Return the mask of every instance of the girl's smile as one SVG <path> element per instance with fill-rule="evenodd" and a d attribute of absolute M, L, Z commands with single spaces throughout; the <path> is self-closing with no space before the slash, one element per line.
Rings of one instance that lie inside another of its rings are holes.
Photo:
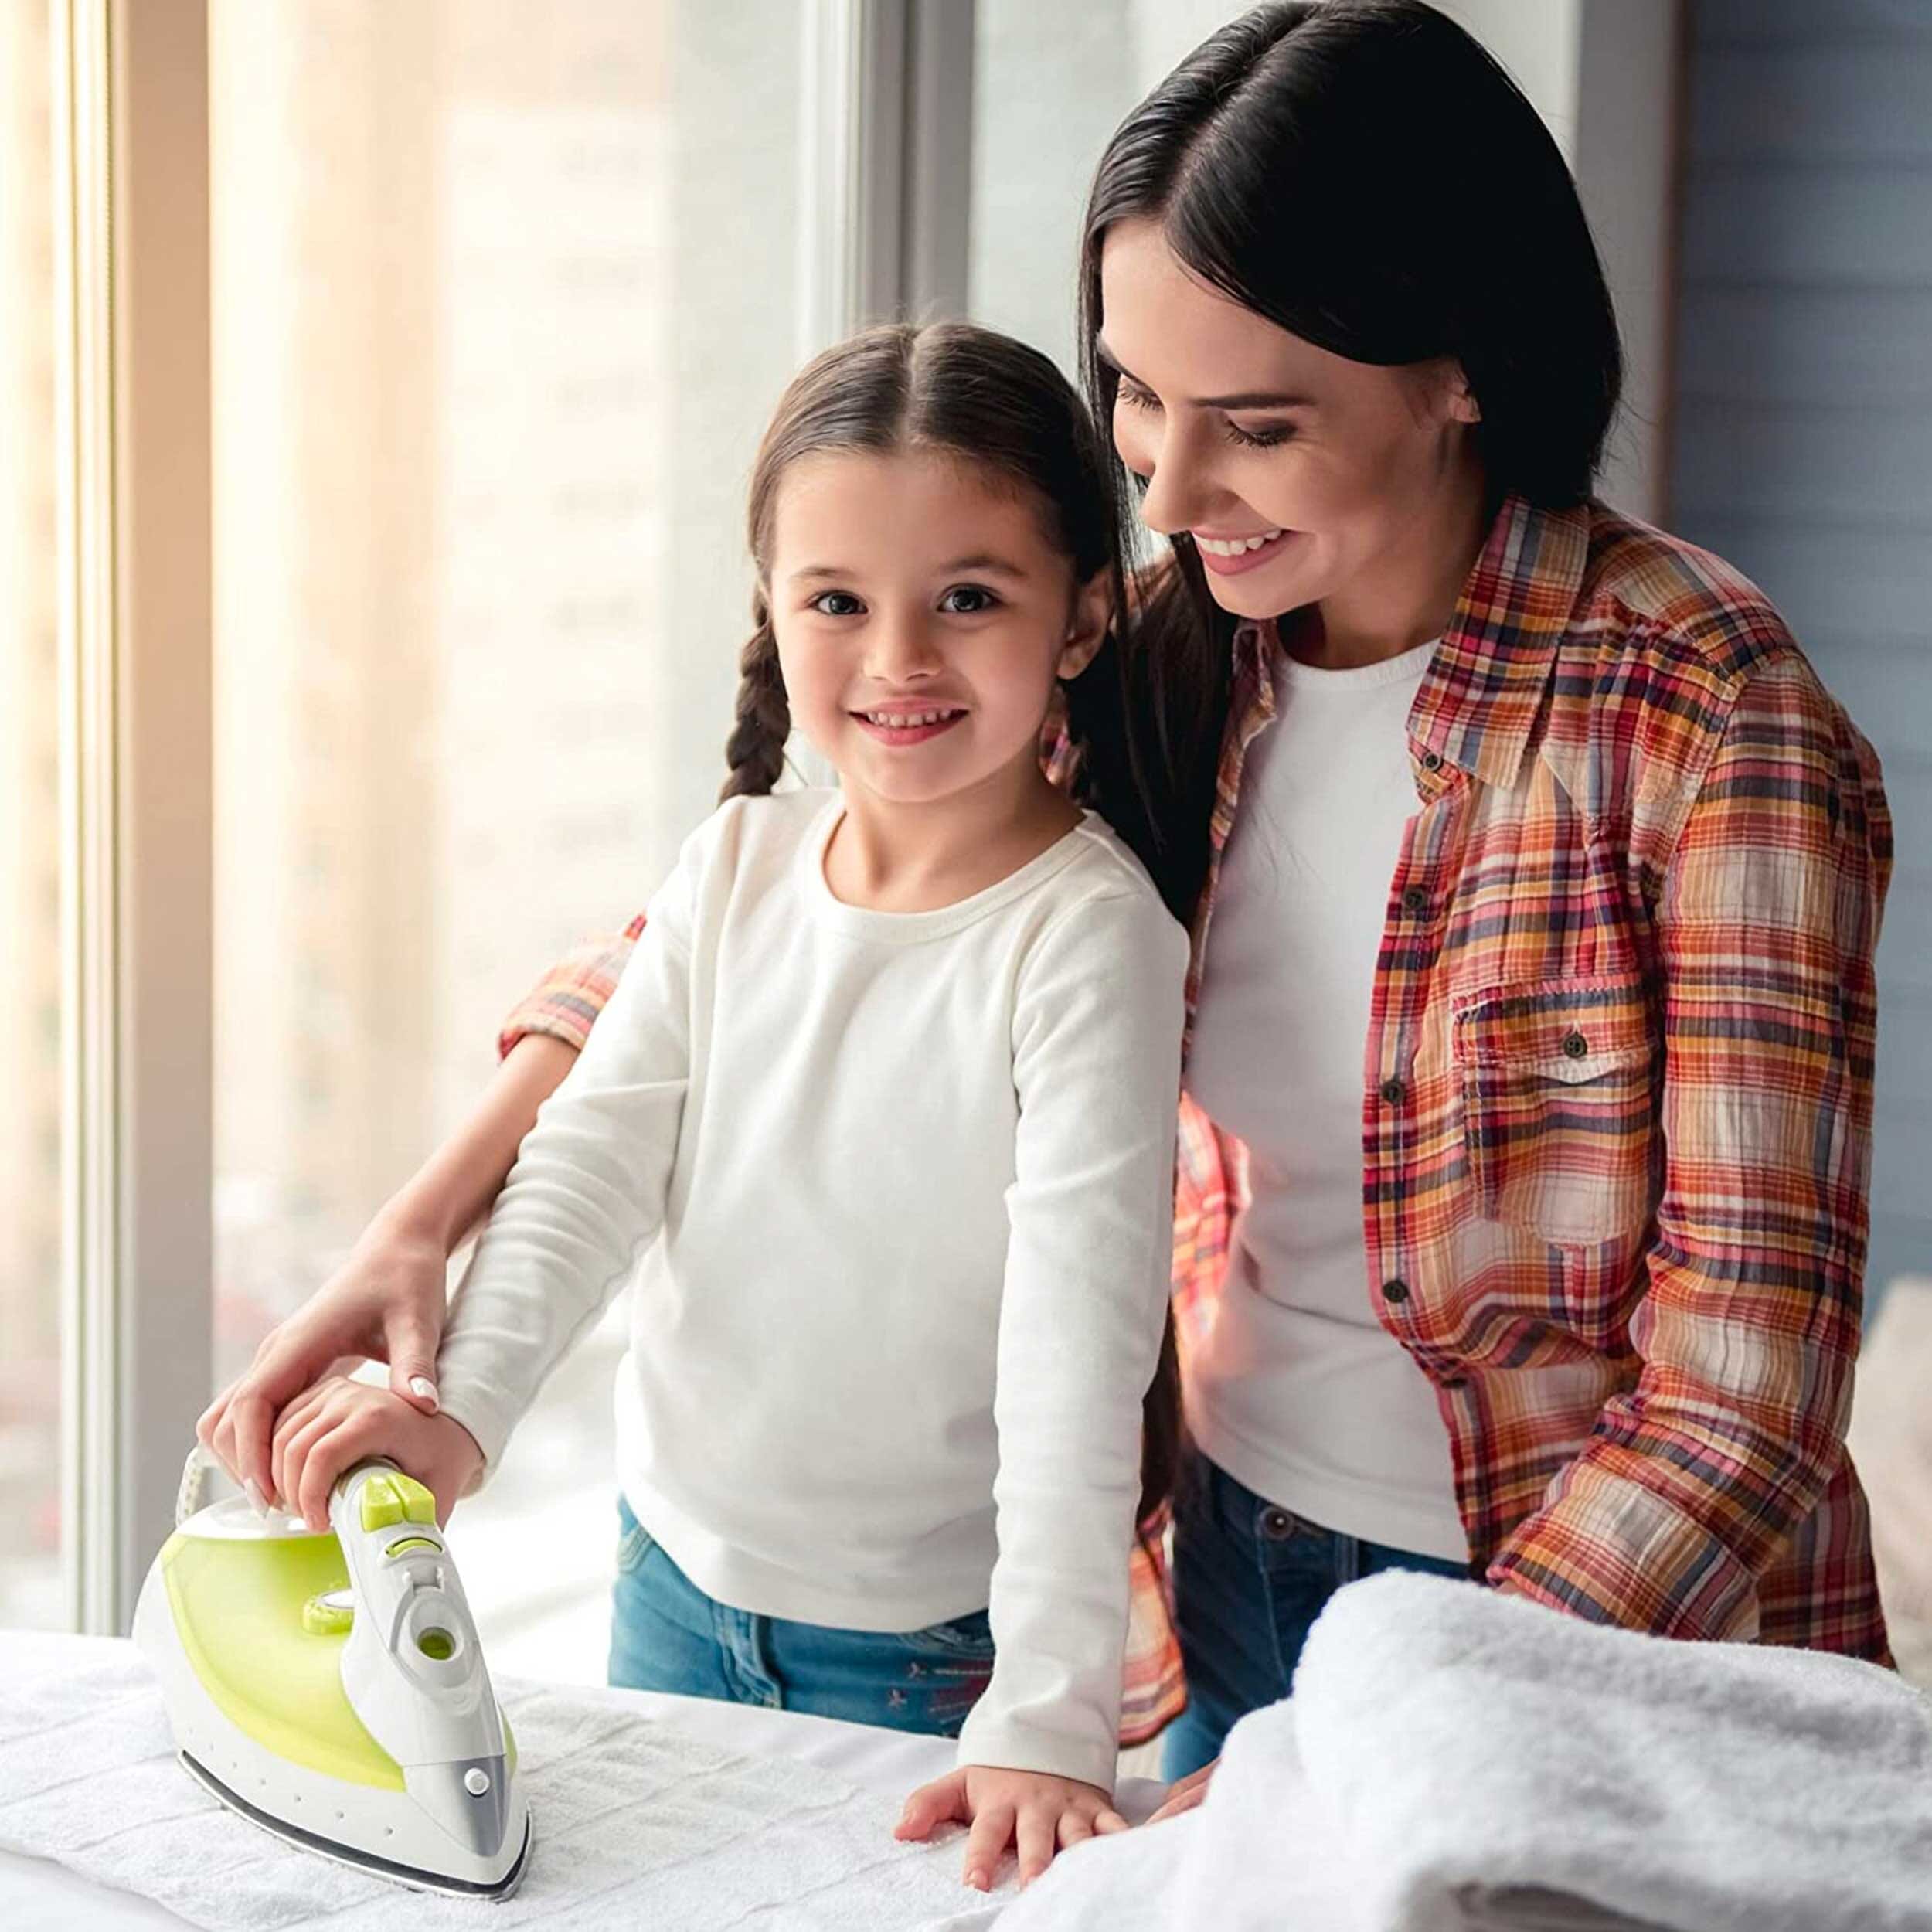
<path fill-rule="evenodd" d="M 878 742 L 891 746 L 913 746 L 925 743 L 958 725 L 967 715 L 963 708 L 919 709 L 889 706 L 874 710 L 853 713 L 850 715 Z"/>

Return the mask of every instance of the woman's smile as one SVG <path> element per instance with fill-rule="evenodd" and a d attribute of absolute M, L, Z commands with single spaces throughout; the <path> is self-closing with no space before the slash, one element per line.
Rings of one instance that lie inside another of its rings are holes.
<path fill-rule="evenodd" d="M 1274 560 L 1291 544 L 1300 532 L 1277 529 L 1245 537 L 1216 538 L 1199 531 L 1194 532 L 1196 545 L 1205 567 L 1219 575 L 1231 575 L 1255 569 Z"/>

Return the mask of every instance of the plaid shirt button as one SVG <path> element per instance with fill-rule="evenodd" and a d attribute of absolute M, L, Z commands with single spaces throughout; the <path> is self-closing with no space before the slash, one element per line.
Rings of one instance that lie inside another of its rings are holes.
<path fill-rule="evenodd" d="M 1410 1297 L 1410 1289 L 1405 1282 L 1398 1278 L 1385 1283 L 1383 1288 L 1383 1293 L 1385 1301 L 1393 1304 L 1400 1304 L 1406 1302 Z"/>
<path fill-rule="evenodd" d="M 1398 1104 L 1405 1098 L 1406 1090 L 1404 1083 L 1400 1078 L 1391 1078 L 1383 1082 L 1379 1090 L 1380 1097 L 1384 1102 L 1392 1105 Z"/>
<path fill-rule="evenodd" d="M 1403 892 L 1400 902 L 1403 911 L 1413 917 L 1418 917 L 1428 911 L 1430 902 L 1427 891 L 1418 886 L 1410 886 Z"/>
<path fill-rule="evenodd" d="M 1573 1059 L 1580 1059 L 1585 1056 L 1588 1051 L 1587 1040 L 1580 1030 L 1573 1029 L 1562 1042 L 1562 1050 L 1566 1056 Z"/>

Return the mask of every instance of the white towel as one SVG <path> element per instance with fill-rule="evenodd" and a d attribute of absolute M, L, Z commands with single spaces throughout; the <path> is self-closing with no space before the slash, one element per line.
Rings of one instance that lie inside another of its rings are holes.
<path fill-rule="evenodd" d="M 1339 1591 L 1311 1632 L 1297 1674 L 1291 1708 L 1295 1744 L 1376 1932 L 1440 1932 L 1444 1927 L 1636 1924 L 1670 1932 L 1932 1932 L 1932 1701 L 1885 1670 L 1844 1658 L 1774 1646 L 1670 1641 L 1587 1623 L 1472 1583 L 1389 1572 Z"/>
<path fill-rule="evenodd" d="M 998 1911 L 961 1892 L 957 1834 L 933 1848 L 900 1845 L 891 1838 L 900 1801 L 803 1762 L 733 1753 L 628 1711 L 607 1692 L 504 1681 L 498 1689 L 515 1728 L 536 1827 L 531 1867 L 517 1895 L 486 1911 L 490 1932 L 531 1925 L 556 1932 L 629 1923 L 661 1932 L 719 1932 L 752 1920 L 760 1932 L 902 1932 L 957 1923 L 988 1925 Z M 131 1643 L 9 1632 L 0 1634 L 0 1849 L 56 1860 L 87 1878 L 150 1898 L 209 1932 L 289 1932 L 325 1920 L 331 1932 L 374 1932 L 374 1928 L 478 1928 L 475 1903 L 399 1888 L 282 1844 L 220 1806 L 175 1762 L 164 1709 L 148 1669 Z"/>
<path fill-rule="evenodd" d="M 1932 1702 L 1885 1671 L 1839 1658 L 1769 1647 L 1679 1643 L 1605 1629 L 1459 1581 L 1389 1573 L 1339 1591 L 1311 1635 L 1290 1699 L 1249 1716 L 1233 1730 L 1205 1804 L 1178 1820 L 1070 1854 L 1001 1919 L 998 1932 L 1932 1932 Z"/>

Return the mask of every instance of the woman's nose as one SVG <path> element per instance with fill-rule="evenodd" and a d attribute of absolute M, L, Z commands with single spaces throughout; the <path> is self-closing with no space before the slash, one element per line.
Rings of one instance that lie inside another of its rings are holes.
<path fill-rule="evenodd" d="M 1170 536 L 1192 528 L 1200 521 L 1200 504 L 1206 492 L 1196 455 L 1185 437 L 1169 430 L 1155 447 L 1147 450 L 1140 512 L 1143 522 L 1157 533 Z"/>

